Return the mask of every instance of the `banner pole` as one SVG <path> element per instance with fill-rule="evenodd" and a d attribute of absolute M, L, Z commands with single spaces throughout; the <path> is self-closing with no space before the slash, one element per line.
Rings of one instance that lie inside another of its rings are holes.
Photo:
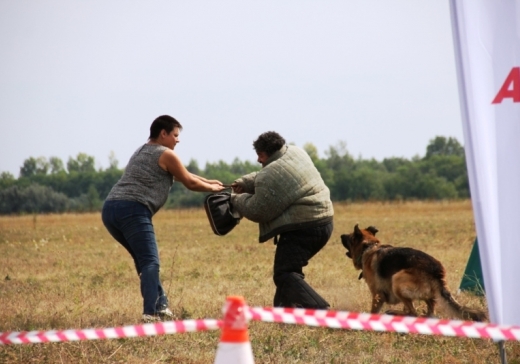
<path fill-rule="evenodd" d="M 500 363 L 503 364 L 507 364 L 507 361 L 505 349 L 505 341 L 501 340 L 496 344 L 498 344 L 500 357 Z"/>

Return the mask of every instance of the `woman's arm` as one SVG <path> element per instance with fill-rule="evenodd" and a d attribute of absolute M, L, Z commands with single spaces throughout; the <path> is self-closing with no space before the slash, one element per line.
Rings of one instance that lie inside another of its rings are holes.
<path fill-rule="evenodd" d="M 182 163 L 180 159 L 173 150 L 165 150 L 159 159 L 159 166 L 167 171 L 174 176 L 175 180 L 182 183 L 189 190 L 201 192 L 217 192 L 221 191 L 225 188 L 220 181 L 213 180 L 209 181 L 188 171 Z"/>
<path fill-rule="evenodd" d="M 195 174 L 191 173 L 194 178 L 197 178 L 204 182 L 208 183 L 209 184 L 214 184 L 223 185 L 222 182 L 221 182 L 217 180 L 209 180 L 201 176 L 199 176 Z"/>

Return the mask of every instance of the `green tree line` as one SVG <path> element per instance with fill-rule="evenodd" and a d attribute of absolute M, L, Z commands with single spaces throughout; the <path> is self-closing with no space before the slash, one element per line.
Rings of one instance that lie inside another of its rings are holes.
<path fill-rule="evenodd" d="M 368 201 L 465 199 L 470 197 L 464 149 L 456 139 L 437 136 L 428 143 L 424 157 L 417 156 L 410 159 L 391 157 L 380 162 L 374 159 L 354 158 L 348 151 L 345 143 L 341 142 L 334 146 L 330 146 L 322 159 L 318 154 L 317 148 L 309 142 L 303 147 L 310 156 L 330 190 L 332 201 Z M 65 166 L 62 160 L 56 157 L 31 157 L 24 161 L 18 178 L 7 172 L 0 173 L 0 214 L 83 212 L 100 210 L 103 202 L 112 187 L 123 174 L 123 169 L 118 168 L 118 162 L 113 153 L 109 157 L 109 168 L 96 170 L 94 157 L 80 152 L 76 158 L 69 158 Z M 236 158 L 230 165 L 222 161 L 206 164 L 204 169 L 200 168 L 196 160 L 191 160 L 186 167 L 189 171 L 210 179 L 217 179 L 228 184 L 242 175 L 261 169 L 258 164 Z M 174 183 L 165 208 L 201 207 L 205 194 L 189 191 L 181 183 Z"/>

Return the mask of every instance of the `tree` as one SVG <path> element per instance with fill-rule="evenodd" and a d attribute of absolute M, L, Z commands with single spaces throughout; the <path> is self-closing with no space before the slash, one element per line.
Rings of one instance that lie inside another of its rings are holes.
<path fill-rule="evenodd" d="M 352 175 L 351 174 L 355 166 L 355 160 L 348 152 L 346 148 L 346 142 L 339 141 L 336 146 L 332 146 L 324 153 L 328 156 L 324 161 L 323 166 L 320 162 L 317 167 L 325 183 L 329 188 L 331 192 L 331 198 L 334 200 L 345 200 L 351 198 L 352 194 L 350 183 Z"/>
<path fill-rule="evenodd" d="M 346 168 L 351 168 L 354 164 L 354 159 L 349 153 L 346 147 L 346 142 L 342 141 L 339 141 L 336 146 L 330 146 L 328 150 L 325 153 L 327 157 L 327 166 L 333 170 L 336 171 Z"/>
<path fill-rule="evenodd" d="M 118 169 L 112 169 L 110 168 L 106 170 L 98 173 L 96 181 L 95 186 L 99 194 L 100 200 L 104 200 L 112 188 L 115 184 L 121 177 L 123 175 L 123 171 Z"/>
<path fill-rule="evenodd" d="M 464 156 L 464 149 L 456 139 L 451 137 L 448 138 L 440 136 L 438 136 L 431 140 L 426 150 L 426 154 L 425 158 L 429 158 L 435 155 L 444 155 L 446 156 L 451 155 L 460 156 Z"/>
<path fill-rule="evenodd" d="M 317 161 L 319 161 L 318 153 L 317 149 L 315 145 L 311 143 L 307 143 L 305 144 L 304 144 L 303 148 L 307 153 L 313 162 L 315 165 Z"/>
<path fill-rule="evenodd" d="M 399 167 L 410 164 L 410 161 L 404 158 L 394 157 L 390 158 L 385 158 L 382 163 L 384 167 L 385 167 L 387 172 L 393 173 L 396 172 Z"/>
<path fill-rule="evenodd" d="M 40 157 L 36 158 L 30 157 L 24 161 L 23 165 L 20 169 L 20 177 L 31 177 L 35 175 L 46 175 L 49 169 L 49 164 L 45 157 Z"/>
<path fill-rule="evenodd" d="M 200 174 L 200 170 L 198 164 L 198 162 L 194 159 L 190 159 L 189 163 L 186 167 L 187 170 L 191 173 L 198 175 Z"/>
<path fill-rule="evenodd" d="M 118 168 L 118 164 L 119 162 L 116 157 L 114 152 L 112 151 L 111 151 L 108 158 L 109 158 L 109 169 L 114 170 L 115 170 Z"/>
<path fill-rule="evenodd" d="M 76 158 L 69 157 L 67 164 L 67 168 L 69 173 L 74 172 L 82 173 L 89 172 L 95 172 L 95 158 L 84 153 L 79 153 Z"/>
<path fill-rule="evenodd" d="M 311 143 L 307 143 L 302 147 L 307 153 L 311 159 L 314 165 L 319 172 L 322 178 L 327 186 L 332 186 L 334 182 L 334 171 L 327 167 L 327 162 L 324 160 L 319 158 L 317 149 L 315 145 Z M 335 151 L 331 152 L 337 154 L 337 150 L 333 150 Z"/>
<path fill-rule="evenodd" d="M 241 161 L 237 158 L 235 158 L 232 163 L 229 170 L 232 174 L 236 176 L 235 179 L 238 177 L 254 172 L 260 170 L 261 166 L 257 163 L 253 163 L 249 161 L 245 161 L 243 162 Z"/>
<path fill-rule="evenodd" d="M 445 177 L 448 181 L 452 182 L 461 176 L 467 175 L 467 170 L 464 156 L 450 155 L 444 155 L 436 154 L 427 159 L 422 160 L 419 164 L 421 168 L 424 173 L 432 173 L 440 177 Z"/>
<path fill-rule="evenodd" d="M 65 172 L 65 170 L 63 162 L 60 158 L 56 157 L 51 157 L 49 158 L 50 170 L 50 174 L 57 174 Z"/>
<path fill-rule="evenodd" d="M 14 176 L 9 172 L 2 172 L 0 175 L 0 190 L 4 189 L 11 186 L 15 184 L 16 180 Z"/>
<path fill-rule="evenodd" d="M 19 213 L 38 213 L 59 212 L 63 212 L 67 210 L 68 202 L 68 198 L 63 194 L 56 192 L 49 187 L 43 186 L 36 184 L 31 184 L 30 186 L 23 188 L 17 186 L 13 186 L 1 191 L 0 192 L 0 213 L 6 214 Z"/>
<path fill-rule="evenodd" d="M 100 199 L 98 191 L 95 187 L 95 186 L 91 184 L 88 189 L 87 193 L 87 197 L 89 205 L 89 211 L 94 211 L 99 210 L 102 204 L 101 200 Z"/>
<path fill-rule="evenodd" d="M 384 184 L 383 172 L 367 167 L 363 167 L 361 168 L 357 168 L 351 173 L 350 184 L 351 196 L 348 197 L 353 200 L 383 200 L 386 198 L 386 194 Z"/>

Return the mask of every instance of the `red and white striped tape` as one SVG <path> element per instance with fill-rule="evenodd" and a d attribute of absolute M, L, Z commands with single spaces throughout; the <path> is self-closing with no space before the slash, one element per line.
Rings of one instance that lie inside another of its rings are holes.
<path fill-rule="evenodd" d="M 257 308 L 249 308 L 250 319 L 262 321 L 336 328 L 373 331 L 382 331 L 408 333 L 476 338 L 488 338 L 496 341 L 515 340 L 520 341 L 520 326 L 504 326 L 479 322 L 452 320 L 444 320 L 429 318 L 382 315 L 324 310 L 316 310 L 289 308 Z"/>
<path fill-rule="evenodd" d="M 520 326 L 504 326 L 478 322 L 384 315 L 340 311 L 287 308 L 246 307 L 246 319 L 252 320 L 345 329 L 407 333 L 489 339 L 497 341 L 520 341 Z M 12 332 L 0 333 L 0 345 L 73 341 L 124 338 L 213 330 L 222 328 L 223 321 L 212 319 L 173 321 L 149 324 L 101 329 L 94 329 L 51 331 Z"/>
<path fill-rule="evenodd" d="M 222 320 L 206 319 L 201 320 L 191 320 L 163 322 L 121 327 L 98 329 L 68 330 L 35 331 L 25 332 L 12 332 L 0 333 L 0 345 L 35 343 L 58 342 L 86 340 L 109 339 L 150 336 L 179 333 L 201 331 L 213 330 L 221 328 L 222 324 Z"/>

